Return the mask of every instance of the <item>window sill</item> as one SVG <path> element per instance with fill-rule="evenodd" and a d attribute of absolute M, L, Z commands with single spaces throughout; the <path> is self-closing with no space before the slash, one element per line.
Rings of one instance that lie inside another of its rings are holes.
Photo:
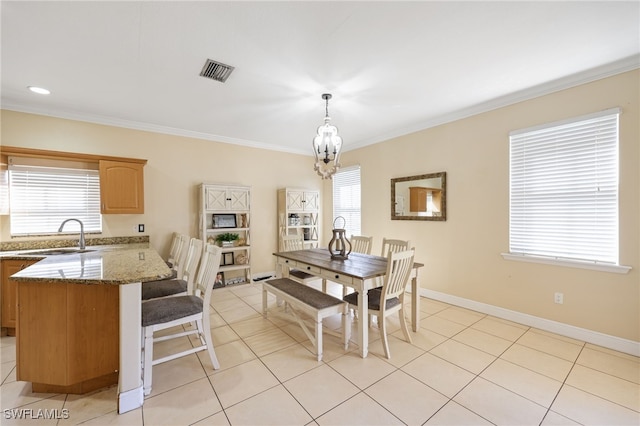
<path fill-rule="evenodd" d="M 560 259 L 556 259 L 538 256 L 504 253 L 500 253 L 505 260 L 519 261 L 533 263 L 537 263 L 585 269 L 624 274 L 628 273 L 632 268 L 628 266 L 608 264 L 574 260 Z"/>

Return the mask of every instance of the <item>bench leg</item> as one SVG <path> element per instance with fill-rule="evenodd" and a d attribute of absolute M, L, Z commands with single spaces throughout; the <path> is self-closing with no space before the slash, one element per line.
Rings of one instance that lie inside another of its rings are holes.
<path fill-rule="evenodd" d="M 268 298 L 267 290 L 263 287 L 262 294 L 262 300 L 263 318 L 265 319 L 267 318 Z"/>
<path fill-rule="evenodd" d="M 322 320 L 320 317 L 316 317 L 315 322 L 315 335 L 317 356 L 317 360 L 320 361 L 322 360 L 323 350 L 323 345 Z"/>

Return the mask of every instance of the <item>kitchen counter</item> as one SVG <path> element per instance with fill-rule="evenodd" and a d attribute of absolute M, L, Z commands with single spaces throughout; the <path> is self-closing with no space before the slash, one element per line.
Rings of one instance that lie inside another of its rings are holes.
<path fill-rule="evenodd" d="M 115 247 L 105 246 L 98 248 L 87 247 L 87 252 L 46 256 L 42 260 L 11 276 L 13 281 L 63 281 L 78 284 L 112 284 L 116 285 L 150 281 L 171 277 L 171 271 L 155 250 L 147 248 Z M 26 258 L 41 257 L 44 255 L 25 252 L 3 253 L 2 258 Z"/>
<path fill-rule="evenodd" d="M 141 358 L 141 282 L 171 277 L 171 270 L 155 250 L 147 248 L 117 248 L 103 246 L 92 251 L 44 256 L 42 260 L 12 275 L 10 279 L 17 284 L 18 315 L 17 322 L 17 379 L 32 382 L 33 392 L 84 393 L 118 382 L 118 412 L 123 413 L 142 406 L 144 400 L 140 366 Z M 43 256 L 39 254 L 23 252 L 3 252 L 2 259 L 6 256 Z"/>

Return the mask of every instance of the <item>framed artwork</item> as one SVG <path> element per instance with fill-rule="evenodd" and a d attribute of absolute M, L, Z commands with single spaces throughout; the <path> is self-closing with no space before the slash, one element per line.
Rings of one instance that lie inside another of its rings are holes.
<path fill-rule="evenodd" d="M 234 253 L 232 252 L 225 252 L 227 253 L 222 253 L 221 260 L 221 265 L 219 266 L 233 265 L 234 263 Z"/>
<path fill-rule="evenodd" d="M 216 278 L 214 282 L 214 288 L 218 288 L 223 287 L 226 285 L 225 282 L 224 272 L 222 272 L 218 271 Z"/>
<path fill-rule="evenodd" d="M 236 214 L 213 214 L 213 228 L 237 228 L 236 219 Z"/>

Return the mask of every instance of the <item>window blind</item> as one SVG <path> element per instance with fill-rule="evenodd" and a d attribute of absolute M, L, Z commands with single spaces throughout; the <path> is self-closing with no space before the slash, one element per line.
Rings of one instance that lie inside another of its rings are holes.
<path fill-rule="evenodd" d="M 94 170 L 46 167 L 15 164 L 9 163 L 9 183 L 11 235 L 32 235 L 57 234 L 60 225 L 65 219 L 76 218 L 83 222 L 85 232 L 101 232 L 102 220 L 100 212 L 100 201 L 99 172 Z M 75 222 L 69 222 L 64 229 L 64 233 L 79 232 L 81 227 Z"/>
<path fill-rule="evenodd" d="M 340 216 L 344 217 L 346 223 L 345 227 L 348 239 L 353 235 L 361 235 L 361 191 L 360 166 L 353 166 L 341 169 L 333 176 L 333 218 Z"/>
<path fill-rule="evenodd" d="M 618 264 L 618 121 L 620 112 L 618 108 L 545 126 L 510 133 L 510 253 L 516 254 L 595 262 Z"/>

